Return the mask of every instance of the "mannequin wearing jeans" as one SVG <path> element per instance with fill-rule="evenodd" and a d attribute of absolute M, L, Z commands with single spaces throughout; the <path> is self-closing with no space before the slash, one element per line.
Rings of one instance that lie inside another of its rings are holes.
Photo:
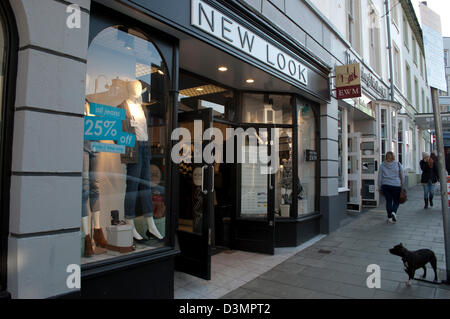
<path fill-rule="evenodd" d="M 85 236 L 85 257 L 90 257 L 95 254 L 105 253 L 107 251 L 99 248 L 99 247 L 106 248 L 107 243 L 102 230 L 100 222 L 100 213 L 101 215 L 99 197 L 99 182 L 97 174 L 99 161 L 98 160 L 98 153 L 91 150 L 91 141 L 85 141 L 84 143 L 82 185 L 82 225 Z M 89 228 L 88 205 L 90 206 L 94 221 L 94 231 L 93 238 L 97 248 L 95 252 L 92 246 L 92 242 Z M 85 115 L 89 115 L 89 105 L 86 101 L 85 108 Z"/>
<path fill-rule="evenodd" d="M 150 149 L 148 139 L 148 129 L 146 117 L 140 101 L 142 93 L 142 84 L 138 81 L 132 81 L 127 84 L 128 94 L 128 99 L 124 102 L 127 109 L 127 117 L 131 115 L 130 121 L 136 135 L 137 150 L 137 161 L 134 163 L 126 163 L 127 176 L 125 202 L 125 217 L 127 222 L 133 226 L 133 237 L 137 240 L 143 240 L 142 236 L 137 232 L 134 226 L 134 222 L 137 200 L 140 199 L 143 215 L 147 222 L 149 234 L 159 239 L 163 238 L 159 232 L 154 222 L 152 200 L 152 195 L 150 185 Z"/>

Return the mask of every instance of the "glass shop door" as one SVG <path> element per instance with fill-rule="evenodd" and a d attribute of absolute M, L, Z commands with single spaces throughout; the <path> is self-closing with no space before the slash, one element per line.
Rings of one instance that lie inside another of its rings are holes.
<path fill-rule="evenodd" d="M 275 152 L 272 141 L 270 128 L 254 128 L 252 133 L 246 137 L 241 149 L 244 156 L 245 161 L 237 164 L 237 179 L 240 193 L 239 195 L 238 208 L 234 217 L 233 226 L 232 245 L 234 249 L 274 255 L 274 232 L 275 222 L 274 218 L 275 188 L 275 173 L 265 159 L 259 155 L 270 156 L 271 152 Z M 250 160 L 250 156 L 256 156 L 256 160 Z M 248 128 L 243 127 L 244 131 Z"/>
<path fill-rule="evenodd" d="M 349 192 L 347 206 L 347 210 L 360 212 L 362 204 L 361 191 L 361 133 L 348 133 L 348 184 Z"/>
<path fill-rule="evenodd" d="M 175 269 L 207 280 L 211 280 L 211 214 L 213 210 L 213 180 L 214 168 L 213 164 L 207 164 L 202 156 L 205 146 L 209 144 L 210 138 L 206 140 L 203 137 L 205 130 L 212 127 L 213 123 L 212 109 L 208 108 L 196 111 L 180 113 L 178 117 L 178 127 L 187 129 L 190 133 L 192 139 L 183 143 L 187 150 L 185 160 L 179 166 L 178 173 L 179 177 L 178 194 L 179 199 L 177 236 L 180 255 L 175 258 Z M 195 163 L 194 155 L 201 159 L 199 163 Z"/>

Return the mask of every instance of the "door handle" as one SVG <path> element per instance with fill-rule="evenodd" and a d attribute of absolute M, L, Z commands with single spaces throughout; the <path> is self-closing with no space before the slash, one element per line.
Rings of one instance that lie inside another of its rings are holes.
<path fill-rule="evenodd" d="M 204 185 L 205 169 L 207 166 L 203 166 L 202 169 L 202 176 L 201 189 L 204 194 L 207 194 L 208 192 L 208 191 L 204 189 Z"/>
<path fill-rule="evenodd" d="M 212 170 L 212 187 L 211 191 L 213 194 L 214 190 L 214 175 L 215 177 L 214 170 L 214 165 L 213 163 Z"/>
<path fill-rule="evenodd" d="M 270 190 L 274 189 L 273 185 L 272 185 L 271 166 L 269 169 L 269 174 L 270 172 L 269 177 L 269 188 Z"/>

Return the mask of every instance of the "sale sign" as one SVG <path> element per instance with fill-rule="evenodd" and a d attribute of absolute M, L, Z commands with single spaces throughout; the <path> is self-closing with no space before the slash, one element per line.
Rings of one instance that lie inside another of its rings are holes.
<path fill-rule="evenodd" d="M 336 85 L 337 99 L 343 99 L 361 97 L 361 80 L 360 65 L 356 63 L 342 66 L 336 66 Z"/>

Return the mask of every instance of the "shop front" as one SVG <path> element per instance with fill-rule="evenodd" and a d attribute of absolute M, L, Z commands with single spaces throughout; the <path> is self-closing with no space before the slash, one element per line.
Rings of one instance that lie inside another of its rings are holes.
<path fill-rule="evenodd" d="M 228 249 L 273 254 L 275 247 L 297 246 L 320 233 L 320 123 L 320 106 L 329 100 L 328 69 L 279 34 L 270 36 L 271 27 L 234 2 L 224 3 L 204 1 L 166 1 L 163 6 L 141 1 L 127 1 L 127 6 L 117 2 L 101 1 L 92 3 L 86 81 L 82 216 L 82 297 L 173 297 L 173 273 L 177 270 L 211 280 L 211 255 Z M 125 288 L 130 285 L 134 287 L 124 295 Z"/>
<path fill-rule="evenodd" d="M 273 255 L 276 247 L 296 247 L 328 229 L 324 216 L 331 213 L 331 190 L 322 190 L 337 176 L 331 172 L 334 148 L 328 146 L 334 138 L 332 130 L 324 130 L 323 124 L 333 119 L 328 111 L 330 102 L 329 67 L 279 29 L 238 1 L 169 0 L 159 3 L 144 0 L 122 1 L 98 0 L 80 6 L 81 21 L 79 29 L 61 28 L 57 39 L 71 39 L 63 43 L 50 38 L 42 38 L 49 30 L 34 31 L 32 19 L 28 20 L 29 3 L 17 1 L 12 4 L 23 46 L 19 49 L 18 87 L 13 146 L 11 141 L 13 101 L 2 98 L 2 187 L 9 187 L 8 179 L 12 176 L 11 206 L 8 192 L 2 192 L 1 290 L 7 289 L 14 298 L 68 297 L 80 298 L 174 298 L 174 271 L 182 271 L 204 279 L 211 279 L 211 256 L 226 250 L 240 250 Z M 68 13 L 66 2 L 55 1 L 44 5 L 59 12 Z M 78 268 L 81 274 L 81 288 L 69 278 Z M 4 68 L 4 87 L 15 87 L 7 78 L 12 69 Z M 5 52 L 18 45 L 9 39 Z M 15 65 L 11 59 L 5 65 Z"/>

